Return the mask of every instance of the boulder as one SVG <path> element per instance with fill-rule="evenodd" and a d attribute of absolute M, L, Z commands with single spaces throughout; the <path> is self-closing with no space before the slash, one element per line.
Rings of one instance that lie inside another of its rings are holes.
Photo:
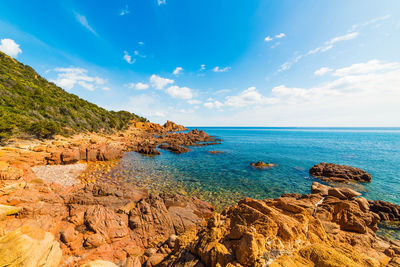
<path fill-rule="evenodd" d="M 361 196 L 361 193 L 355 191 L 349 188 L 341 188 L 335 187 L 333 188 L 329 188 L 328 191 L 328 195 L 336 197 L 340 199 L 351 199 L 356 197 Z"/>
<path fill-rule="evenodd" d="M 19 266 L 34 267 L 38 266 L 49 267 L 55 267 L 59 266 L 62 257 L 62 253 L 59 244 L 51 233 L 40 230 L 42 229 L 28 226 L 23 226 L 1 237 L 0 238 L 0 266 Z"/>
<path fill-rule="evenodd" d="M 317 194 L 328 195 L 328 190 L 332 187 L 328 186 L 327 186 L 317 182 L 313 182 L 311 188 L 311 193 L 313 194 Z"/>
<path fill-rule="evenodd" d="M 365 171 L 361 169 L 344 165 L 340 165 L 331 163 L 320 163 L 313 166 L 309 171 L 312 176 L 322 178 L 320 179 L 324 181 L 335 182 L 347 182 L 351 181 L 362 182 L 371 182 L 371 175 Z"/>

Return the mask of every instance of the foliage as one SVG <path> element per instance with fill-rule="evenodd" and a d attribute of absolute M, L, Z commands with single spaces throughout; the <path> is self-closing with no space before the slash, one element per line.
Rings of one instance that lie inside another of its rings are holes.
<path fill-rule="evenodd" d="M 3 142 L 11 137 L 32 134 L 37 137 L 42 138 L 48 138 L 55 134 L 67 134 L 86 131 L 103 131 L 107 133 L 117 130 L 125 129 L 132 120 L 137 121 L 148 121 L 144 118 L 126 111 L 108 111 L 98 106 L 65 91 L 59 87 L 41 77 L 30 67 L 20 63 L 0 52 L 0 142 Z"/>

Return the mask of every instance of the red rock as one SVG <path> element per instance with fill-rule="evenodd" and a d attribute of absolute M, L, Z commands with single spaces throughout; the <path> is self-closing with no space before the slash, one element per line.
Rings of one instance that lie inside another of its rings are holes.
<path fill-rule="evenodd" d="M 321 179 L 325 181 L 342 182 L 354 181 L 361 182 L 371 182 L 371 175 L 365 171 L 358 168 L 330 163 L 321 163 L 313 166 L 310 170 L 310 174 L 315 177 L 321 177 Z"/>

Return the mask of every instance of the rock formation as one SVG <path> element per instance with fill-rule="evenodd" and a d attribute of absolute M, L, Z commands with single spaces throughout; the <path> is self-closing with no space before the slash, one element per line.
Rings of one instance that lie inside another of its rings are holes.
<path fill-rule="evenodd" d="M 371 182 L 371 175 L 365 171 L 358 168 L 330 163 L 320 163 L 313 166 L 309 171 L 312 176 L 317 177 L 324 181 L 331 182 L 342 182 L 344 183 L 352 181 L 361 182 Z"/>
<path fill-rule="evenodd" d="M 263 200 L 245 199 L 234 206 L 226 209 L 220 214 L 216 214 L 209 220 L 207 225 L 188 241 L 183 237 L 178 237 L 178 246 L 172 254 L 163 261 L 162 266 L 263 266 L 267 265 L 272 266 L 382 266 L 389 263 L 393 264 L 400 259 L 400 244 L 386 241 L 376 236 L 377 224 L 381 218 L 371 211 L 368 201 L 359 196 L 357 192 L 343 188 L 335 188 L 314 184 L 312 189 L 320 191 L 309 195 L 286 194 L 280 198 Z"/>

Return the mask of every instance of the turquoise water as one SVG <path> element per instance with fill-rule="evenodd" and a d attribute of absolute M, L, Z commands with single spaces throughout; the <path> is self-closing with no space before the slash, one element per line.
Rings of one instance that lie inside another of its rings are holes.
<path fill-rule="evenodd" d="M 229 128 L 205 127 L 201 129 L 210 134 L 222 139 L 222 144 L 202 147 L 193 147 L 189 153 L 178 155 L 162 150 L 161 156 L 151 157 L 144 157 L 134 152 L 128 153 L 121 162 L 121 168 L 113 174 L 117 176 L 124 176 L 123 180 L 138 183 L 154 189 L 162 190 L 166 188 L 180 190 L 185 193 L 197 195 L 217 205 L 227 205 L 243 197 L 249 197 L 261 199 L 278 197 L 284 193 L 309 193 L 311 184 L 316 179 L 309 177 L 308 170 L 315 164 L 322 162 L 329 162 L 348 165 L 361 168 L 369 172 L 372 176 L 372 182 L 356 187 L 366 198 L 384 200 L 400 204 L 400 128 Z M 250 166 L 251 162 L 260 161 L 278 164 L 269 170 L 259 170 Z M 209 154 L 209 150 L 217 150 L 225 152 L 224 154 Z"/>

